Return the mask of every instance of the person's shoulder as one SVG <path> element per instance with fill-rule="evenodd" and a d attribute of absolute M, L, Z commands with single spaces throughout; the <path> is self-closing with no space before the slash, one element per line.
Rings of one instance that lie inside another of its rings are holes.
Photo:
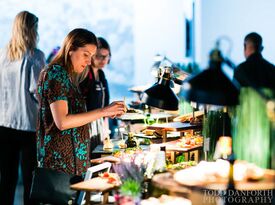
<path fill-rule="evenodd" d="M 3 69 L 5 69 L 10 63 L 9 59 L 8 61 L 7 53 L 7 49 L 5 48 L 0 48 L 0 70 Z"/>
<path fill-rule="evenodd" d="M 38 61 L 42 63 L 45 63 L 45 54 L 40 50 L 36 48 L 32 51 L 34 52 L 27 52 L 27 56 L 26 54 L 27 58 L 29 58 L 31 60 L 36 61 L 34 62 Z"/>
<path fill-rule="evenodd" d="M 247 63 L 247 61 L 245 61 L 241 63 L 234 69 L 233 78 L 234 78 L 238 80 L 239 80 L 239 78 L 243 76 L 245 72 L 246 74 L 247 70 L 247 66 L 248 68 Z"/>
<path fill-rule="evenodd" d="M 67 72 L 66 71 L 61 65 L 55 64 L 54 65 L 48 66 L 46 69 L 49 76 L 51 76 L 51 78 L 55 78 L 60 79 L 69 77 L 67 76 Z"/>
<path fill-rule="evenodd" d="M 235 68 L 235 71 L 238 71 L 244 69 L 247 65 L 247 61 L 245 61 L 241 63 Z"/>
<path fill-rule="evenodd" d="M 34 52 L 36 55 L 45 56 L 44 52 L 37 48 L 36 49 L 35 47 Z"/>
<path fill-rule="evenodd" d="M 0 58 L 6 58 L 7 54 L 7 49 L 5 48 L 0 48 Z"/>
<path fill-rule="evenodd" d="M 98 70 L 98 71 L 100 75 L 105 76 L 105 74 L 103 70 L 101 69 Z"/>
<path fill-rule="evenodd" d="M 63 83 L 66 82 L 67 78 L 68 80 L 68 76 L 67 74 L 62 67 L 63 66 L 57 65 L 51 65 L 53 66 L 48 66 L 45 70 L 46 74 L 47 78 L 46 76 L 47 81 L 58 83 L 57 82 Z"/>
<path fill-rule="evenodd" d="M 47 66 L 47 71 L 49 72 L 58 73 L 62 73 L 66 70 L 60 65 L 58 64 L 54 64 L 50 66 Z"/>
<path fill-rule="evenodd" d="M 105 74 L 103 70 L 101 69 L 98 70 L 99 74 L 101 80 L 106 80 Z"/>
<path fill-rule="evenodd" d="M 1 53 L 6 53 L 7 51 L 7 49 L 5 48 L 0 48 L 0 53 L 3 54 Z"/>
<path fill-rule="evenodd" d="M 264 58 L 263 59 L 264 63 L 270 67 L 273 68 L 275 68 L 274 64 L 270 62 Z"/>

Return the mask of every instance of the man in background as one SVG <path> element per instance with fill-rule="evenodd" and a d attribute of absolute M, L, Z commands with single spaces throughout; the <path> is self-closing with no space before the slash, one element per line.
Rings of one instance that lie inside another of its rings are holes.
<path fill-rule="evenodd" d="M 239 82 L 241 86 L 259 88 L 269 88 L 275 92 L 275 66 L 264 59 L 261 53 L 263 51 L 262 38 L 258 33 L 253 32 L 246 35 L 244 42 L 244 54 L 246 61 L 240 64 L 236 69 L 234 73 L 234 78 Z"/>

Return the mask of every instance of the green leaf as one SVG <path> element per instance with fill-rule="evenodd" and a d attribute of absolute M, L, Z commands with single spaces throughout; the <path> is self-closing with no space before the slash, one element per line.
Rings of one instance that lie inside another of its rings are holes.
<path fill-rule="evenodd" d="M 120 188 L 120 191 L 122 195 L 135 197 L 139 195 L 140 195 L 141 191 L 141 186 L 139 182 L 131 179 L 126 179 L 123 183 Z"/>

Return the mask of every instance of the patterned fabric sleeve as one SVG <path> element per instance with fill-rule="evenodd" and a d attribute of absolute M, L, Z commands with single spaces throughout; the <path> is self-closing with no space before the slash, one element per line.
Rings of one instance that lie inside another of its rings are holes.
<path fill-rule="evenodd" d="M 69 85 L 69 80 L 68 75 L 65 70 L 64 70 L 60 67 L 54 67 L 53 69 L 48 72 L 47 80 L 46 80 L 44 85 L 45 87 L 45 94 L 47 97 L 49 105 L 50 104 L 56 101 L 60 100 L 64 100 L 68 101 Z"/>

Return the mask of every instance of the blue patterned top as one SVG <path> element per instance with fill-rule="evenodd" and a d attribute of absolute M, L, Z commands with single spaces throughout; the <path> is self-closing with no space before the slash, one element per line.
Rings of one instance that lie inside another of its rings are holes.
<path fill-rule="evenodd" d="M 41 167 L 45 167 L 50 168 L 71 174 L 75 174 L 80 176 L 84 176 L 88 167 L 90 166 L 89 159 L 89 152 L 90 148 L 89 139 L 89 127 L 86 125 L 61 131 L 56 126 L 53 119 L 50 108 L 50 104 L 59 100 L 65 100 L 68 104 L 69 113 L 72 114 L 81 113 L 86 111 L 85 105 L 85 101 L 76 86 L 70 80 L 68 72 L 62 67 L 58 65 L 55 65 L 42 71 L 39 80 L 38 85 L 39 115 L 37 127 L 37 136 L 38 158 Z"/>

